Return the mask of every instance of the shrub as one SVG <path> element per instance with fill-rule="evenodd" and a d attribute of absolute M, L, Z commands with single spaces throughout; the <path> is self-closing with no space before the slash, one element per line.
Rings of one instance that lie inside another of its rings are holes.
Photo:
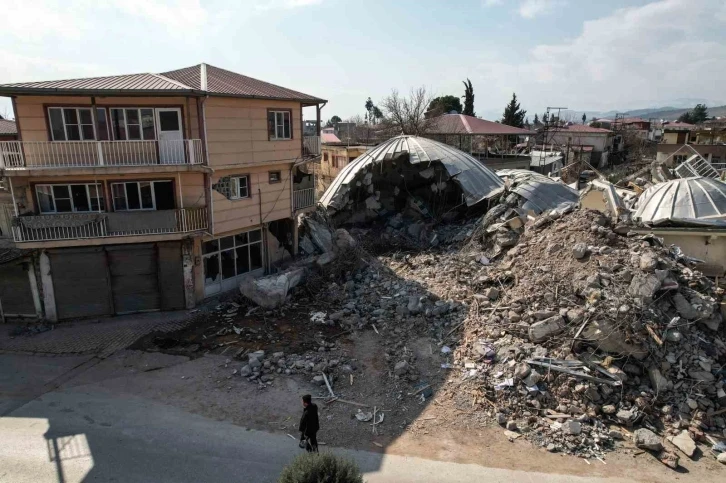
<path fill-rule="evenodd" d="M 293 460 L 289 465 L 285 467 L 279 479 L 279 483 L 364 483 L 361 472 L 354 461 L 327 452 L 325 453 L 303 453 Z"/>

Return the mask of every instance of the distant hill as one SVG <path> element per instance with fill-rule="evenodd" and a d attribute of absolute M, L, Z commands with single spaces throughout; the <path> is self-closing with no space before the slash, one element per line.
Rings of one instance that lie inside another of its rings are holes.
<path fill-rule="evenodd" d="M 584 111 L 589 121 L 595 118 L 614 118 L 616 114 L 621 114 L 625 117 L 639 117 L 644 119 L 669 120 L 673 121 L 678 119 L 681 115 L 691 110 L 693 108 L 678 108 L 669 106 L 667 107 L 649 108 L 624 111 Z M 708 107 L 709 116 L 713 116 L 717 117 L 726 116 L 726 104 L 721 106 Z M 570 117 L 574 120 L 578 120 L 582 117 L 583 111 L 569 111 L 564 111 L 562 115 L 564 119 Z"/>

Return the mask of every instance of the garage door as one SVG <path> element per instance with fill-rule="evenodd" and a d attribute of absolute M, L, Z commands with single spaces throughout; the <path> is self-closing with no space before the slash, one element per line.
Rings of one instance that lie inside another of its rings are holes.
<path fill-rule="evenodd" d="M 12 315 L 35 315 L 35 307 L 30 286 L 28 274 L 21 263 L 15 261 L 0 265 L 0 301 L 3 313 L 7 316 Z"/>
<path fill-rule="evenodd" d="M 106 265 L 106 256 L 102 247 L 92 248 L 63 249 L 49 251 L 57 312 L 59 319 L 108 315 L 113 314 L 110 302 L 110 285 L 107 274 Z"/>
<path fill-rule="evenodd" d="M 185 303 L 181 242 L 163 242 L 157 244 L 157 250 L 159 270 L 159 278 L 161 289 L 161 309 L 166 310 L 185 309 Z"/>
<path fill-rule="evenodd" d="M 144 311 L 157 310 L 161 308 L 161 298 L 159 288 L 157 259 L 156 248 L 154 244 L 134 244 L 134 245 L 107 246 L 108 260 L 115 313 L 120 314 Z"/>

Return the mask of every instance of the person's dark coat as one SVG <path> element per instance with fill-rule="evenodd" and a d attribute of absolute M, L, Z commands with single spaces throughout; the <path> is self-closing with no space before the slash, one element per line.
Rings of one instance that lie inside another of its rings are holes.
<path fill-rule="evenodd" d="M 310 403 L 304 408 L 302 417 L 300 421 L 299 430 L 304 436 L 314 435 L 319 429 L 318 409 L 317 405 Z"/>

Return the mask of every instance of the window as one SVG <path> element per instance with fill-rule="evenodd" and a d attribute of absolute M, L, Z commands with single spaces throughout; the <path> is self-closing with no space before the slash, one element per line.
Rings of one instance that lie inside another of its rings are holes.
<path fill-rule="evenodd" d="M 687 159 L 687 156 L 685 155 L 675 155 L 674 157 L 674 161 L 679 164 L 683 162 Z"/>
<path fill-rule="evenodd" d="M 288 111 L 268 111 L 268 136 L 270 140 L 292 139 L 291 116 L 291 111 L 287 110 Z"/>
<path fill-rule="evenodd" d="M 329 153 L 325 152 L 323 154 L 323 161 L 328 161 L 328 154 Z"/>
<path fill-rule="evenodd" d="M 112 197 L 115 211 L 156 210 L 170 209 L 174 208 L 172 181 L 133 181 L 135 182 L 115 183 L 111 184 Z"/>
<path fill-rule="evenodd" d="M 208 285 L 239 276 L 263 268 L 262 257 L 262 242 L 261 229 L 238 234 L 204 242 L 202 247 L 204 263 L 205 284 Z"/>
<path fill-rule="evenodd" d="M 154 117 L 154 109 L 148 108 L 112 108 L 110 113 L 111 121 L 111 128 L 114 140 L 154 140 L 156 136 Z"/>
<path fill-rule="evenodd" d="M 281 180 L 281 172 L 279 171 L 270 171 L 269 174 L 269 182 L 270 184 L 279 183 Z"/>
<path fill-rule="evenodd" d="M 66 108 L 52 107 L 48 109 L 51 137 L 53 141 L 77 141 L 96 140 L 96 135 L 98 131 L 98 140 L 108 140 L 106 116 L 106 110 L 103 108 L 97 108 L 96 113 L 98 125 L 98 130 L 95 130 L 92 113 L 92 108 L 80 108 L 72 107 Z"/>
<path fill-rule="evenodd" d="M 245 176 L 232 177 L 230 181 L 231 185 L 231 199 L 249 198 L 249 186 L 250 188 L 249 180 L 249 176 L 245 175 Z"/>
<path fill-rule="evenodd" d="M 35 186 L 39 209 L 41 214 L 54 213 L 83 212 L 104 211 L 103 190 L 100 184 L 54 184 L 52 185 L 46 184 Z"/>

